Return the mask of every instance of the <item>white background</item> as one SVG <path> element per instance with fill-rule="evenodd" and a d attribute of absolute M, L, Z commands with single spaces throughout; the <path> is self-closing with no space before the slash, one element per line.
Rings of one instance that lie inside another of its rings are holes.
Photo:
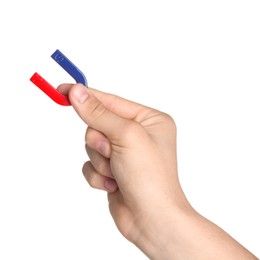
<path fill-rule="evenodd" d="M 86 74 L 90 86 L 108 92 L 154 107 L 172 115 L 178 126 L 178 157 L 180 178 L 184 190 L 192 205 L 202 214 L 223 228 L 255 254 L 260 256 L 259 176 L 260 172 L 260 91 L 260 2 L 256 0 L 182 1 L 123 0 L 23 1 L 0 1 L 0 54 L 1 74 L 0 126 L 0 259 L 50 259 L 147 259 L 142 253 L 120 235 L 108 213 L 106 193 L 89 188 L 82 175 L 81 168 L 87 158 L 84 148 L 85 125 L 76 115 L 72 108 L 57 105 L 31 83 L 29 79 L 36 71 L 54 85 L 73 81 L 49 56 L 58 48 Z"/>

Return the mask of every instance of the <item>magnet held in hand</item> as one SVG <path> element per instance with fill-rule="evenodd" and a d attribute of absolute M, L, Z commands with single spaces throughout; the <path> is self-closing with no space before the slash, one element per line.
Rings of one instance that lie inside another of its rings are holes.
<path fill-rule="evenodd" d="M 59 104 L 64 106 L 68 106 L 71 105 L 69 100 L 68 97 L 62 94 L 48 82 L 41 76 L 37 73 L 34 73 L 30 80 L 32 82 L 39 88 L 54 101 Z M 80 83 L 86 86 L 88 85 L 87 80 L 83 73 L 61 52 L 57 49 L 51 56 L 77 83 Z"/>

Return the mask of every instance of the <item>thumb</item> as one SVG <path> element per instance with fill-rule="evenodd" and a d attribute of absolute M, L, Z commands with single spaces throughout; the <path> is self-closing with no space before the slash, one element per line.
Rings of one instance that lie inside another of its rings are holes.
<path fill-rule="evenodd" d="M 82 120 L 89 126 L 101 132 L 107 136 L 111 140 L 117 139 L 124 134 L 124 130 L 128 127 L 131 122 L 131 120 L 123 118 L 115 114 L 106 108 L 94 95 L 89 88 L 87 88 L 80 84 L 76 84 L 72 86 L 69 92 L 69 98 L 72 105 L 75 110 Z"/>

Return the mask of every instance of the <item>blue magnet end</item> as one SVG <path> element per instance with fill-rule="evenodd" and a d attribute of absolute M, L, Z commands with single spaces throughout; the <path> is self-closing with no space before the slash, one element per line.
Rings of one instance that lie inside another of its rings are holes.
<path fill-rule="evenodd" d="M 61 52 L 57 49 L 51 56 L 53 59 L 55 61 L 76 81 L 76 83 L 80 83 L 87 87 L 89 85 L 85 76 L 70 60 Z"/>

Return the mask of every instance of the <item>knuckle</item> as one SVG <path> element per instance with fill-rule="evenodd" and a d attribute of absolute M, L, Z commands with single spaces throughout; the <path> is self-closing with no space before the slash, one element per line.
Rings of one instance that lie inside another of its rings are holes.
<path fill-rule="evenodd" d="M 90 161 L 86 162 L 83 166 L 83 167 L 82 171 L 84 176 L 86 180 L 92 188 L 95 183 L 95 181 L 94 180 L 92 172 L 93 172 L 93 167 Z"/>
<path fill-rule="evenodd" d="M 141 134 L 143 133 L 143 129 L 140 124 L 139 124 L 135 122 L 130 122 L 125 124 L 122 130 L 123 130 L 123 134 L 124 138 L 128 140 L 129 141 L 133 141 L 133 142 L 137 139 L 139 139 Z"/>
<path fill-rule="evenodd" d="M 97 188 L 96 179 L 94 175 L 90 175 L 92 176 L 88 179 L 88 183 L 91 188 Z"/>
<path fill-rule="evenodd" d="M 101 102 L 95 102 L 90 109 L 89 113 L 91 114 L 94 120 L 98 119 L 99 118 L 106 112 L 106 108 L 104 106 Z"/>
<path fill-rule="evenodd" d="M 96 130 L 92 128 L 88 127 L 87 131 L 86 132 L 85 137 L 86 151 L 88 151 L 88 148 L 93 148 L 91 149 L 97 150 L 98 148 L 99 142 L 100 144 L 100 139 L 102 138 L 102 134 Z"/>
<path fill-rule="evenodd" d="M 176 124 L 174 120 L 170 115 L 166 113 L 162 113 L 162 119 L 164 123 L 167 127 L 171 127 L 170 128 L 175 130 L 176 132 Z"/>
<path fill-rule="evenodd" d="M 162 118 L 166 121 L 165 122 L 173 123 L 174 121 L 172 117 L 168 114 L 167 113 L 163 113 L 161 114 Z"/>
<path fill-rule="evenodd" d="M 91 138 L 93 130 L 92 128 L 88 127 L 85 134 L 85 142 L 88 143 L 89 141 L 90 139 L 91 141 Z"/>

